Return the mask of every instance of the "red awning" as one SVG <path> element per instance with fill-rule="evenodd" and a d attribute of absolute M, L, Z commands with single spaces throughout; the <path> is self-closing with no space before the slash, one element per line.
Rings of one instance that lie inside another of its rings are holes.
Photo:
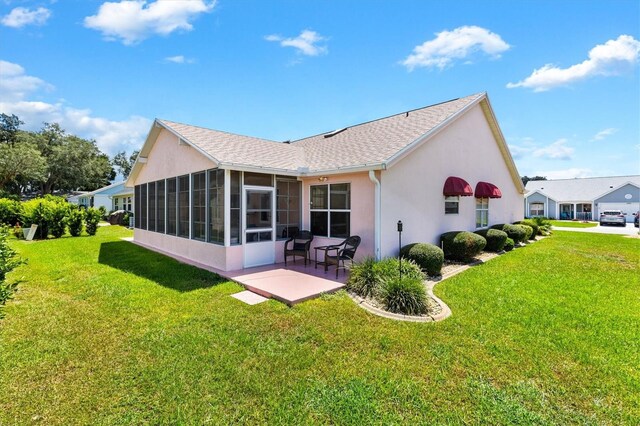
<path fill-rule="evenodd" d="M 457 177 L 452 176 L 447 178 L 444 185 L 443 192 L 443 196 L 470 196 L 474 194 L 471 187 L 464 179 Z"/>
<path fill-rule="evenodd" d="M 501 198 L 502 196 L 501 192 L 498 187 L 491 183 L 485 182 L 478 182 L 475 189 L 475 198 Z"/>

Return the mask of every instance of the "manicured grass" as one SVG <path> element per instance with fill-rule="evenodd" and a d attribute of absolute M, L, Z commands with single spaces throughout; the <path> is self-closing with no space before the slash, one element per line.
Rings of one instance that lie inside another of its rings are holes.
<path fill-rule="evenodd" d="M 551 225 L 555 227 L 559 227 L 582 228 L 587 228 L 599 226 L 597 222 L 585 222 L 565 220 L 551 220 Z"/>
<path fill-rule="evenodd" d="M 249 307 L 229 296 L 241 287 L 118 239 L 131 233 L 118 227 L 100 228 L 97 236 L 34 242 L 14 241 L 14 245 L 30 263 L 13 272 L 10 279 L 21 280 L 20 291 L 6 309 L 7 316 L 0 324 L 0 424 L 28 424 L 34 417 L 42 424 L 312 424 L 639 424 L 640 415 L 640 240 L 620 236 L 561 232 L 469 270 L 437 285 L 436 292 L 453 309 L 453 316 L 440 323 L 403 323 L 376 317 L 357 307 L 344 292 L 291 307 L 272 301 Z"/>

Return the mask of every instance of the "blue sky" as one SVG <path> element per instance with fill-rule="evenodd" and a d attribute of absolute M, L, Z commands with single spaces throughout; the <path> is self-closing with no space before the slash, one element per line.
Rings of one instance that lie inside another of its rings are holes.
<path fill-rule="evenodd" d="M 0 112 L 18 114 L 26 123 L 23 128 L 39 129 L 43 121 L 61 123 L 69 132 L 95 139 L 107 154 L 140 148 L 154 117 L 276 140 L 295 139 L 486 90 L 521 175 L 543 175 L 552 178 L 640 174 L 640 1 L 330 1 L 137 1 L 111 2 L 80 0 L 40 1 L 0 0 Z"/>

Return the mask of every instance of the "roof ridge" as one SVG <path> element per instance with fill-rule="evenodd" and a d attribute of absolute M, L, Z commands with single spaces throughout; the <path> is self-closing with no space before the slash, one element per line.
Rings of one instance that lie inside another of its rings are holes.
<path fill-rule="evenodd" d="M 564 178 L 557 179 L 535 180 L 531 180 L 527 182 L 544 182 L 565 181 L 569 180 L 571 181 L 575 180 L 594 179 L 620 178 L 631 177 L 636 177 L 640 178 L 640 175 L 620 175 L 616 176 L 594 176 L 586 177 Z"/>
<path fill-rule="evenodd" d="M 436 103 L 429 105 L 408 110 L 392 114 L 382 117 L 374 119 L 351 125 L 345 126 L 339 129 L 345 130 L 356 127 L 391 118 L 396 116 L 430 108 L 452 102 L 462 99 L 475 97 L 474 98 L 487 94 L 485 92 L 479 92 L 474 94 L 463 97 L 454 98 L 449 100 Z M 293 140 L 289 143 L 294 144 L 301 141 L 323 135 L 336 131 L 336 129 L 319 133 L 309 136 L 304 137 L 299 139 Z"/>
<path fill-rule="evenodd" d="M 262 140 L 267 142 L 278 143 L 284 143 L 269 139 L 237 133 L 215 129 L 209 128 L 202 126 L 195 125 L 164 119 L 156 118 L 156 120 L 161 121 L 167 123 L 173 123 L 190 127 L 193 127 L 209 131 L 212 131 L 230 135 Z"/>

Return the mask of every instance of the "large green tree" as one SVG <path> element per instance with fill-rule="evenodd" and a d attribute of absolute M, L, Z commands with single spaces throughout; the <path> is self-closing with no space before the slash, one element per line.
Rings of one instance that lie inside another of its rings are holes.
<path fill-rule="evenodd" d="M 56 123 L 45 123 L 40 132 L 23 131 L 18 128 L 23 122 L 15 115 L 0 114 L 0 190 L 16 193 L 39 189 L 43 195 L 58 190 L 68 191 L 73 190 L 93 190 L 109 184 L 115 177 L 115 172 L 107 155 L 100 151 L 95 141 L 68 134 Z"/>
<path fill-rule="evenodd" d="M 118 172 L 126 179 L 127 179 L 139 154 L 139 150 L 134 150 L 128 157 L 124 151 L 118 152 L 114 157 L 112 161 L 113 165 L 117 168 Z"/>
<path fill-rule="evenodd" d="M 37 146 L 32 140 L 23 140 L 22 136 L 25 132 L 20 131 L 19 126 L 24 123 L 15 115 L 9 115 L 2 113 L 0 116 L 0 190 L 15 193 L 21 193 L 26 183 L 35 180 L 43 179 L 46 168 L 46 163 Z"/>
<path fill-rule="evenodd" d="M 35 137 L 41 153 L 47 162 L 47 171 L 44 179 L 40 182 L 41 194 L 51 193 L 55 190 L 93 190 L 109 184 L 110 180 L 115 179 L 115 172 L 112 167 L 108 156 L 100 151 L 95 141 L 83 139 L 73 135 L 68 135 L 57 123 L 50 124 L 46 122 L 44 127 Z"/>

